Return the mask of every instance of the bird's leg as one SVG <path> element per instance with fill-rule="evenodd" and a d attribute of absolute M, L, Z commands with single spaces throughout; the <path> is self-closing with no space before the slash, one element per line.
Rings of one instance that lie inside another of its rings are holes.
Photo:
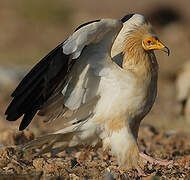
<path fill-rule="evenodd" d="M 141 166 L 143 166 L 143 163 L 139 155 L 139 150 L 137 145 L 136 140 L 131 131 L 128 127 L 125 127 L 121 129 L 116 131 L 112 131 L 111 136 L 109 137 L 111 149 L 113 154 L 117 157 L 118 162 L 120 166 L 119 170 L 121 174 L 123 170 L 125 171 L 131 169 L 136 169 L 137 171 L 137 176 L 146 176 L 150 175 L 146 173 L 142 170 Z"/>
<path fill-rule="evenodd" d="M 166 166 L 173 163 L 173 161 L 172 160 L 168 160 L 156 159 L 152 158 L 154 157 L 149 156 L 142 152 L 141 153 L 140 151 L 139 156 L 147 161 L 152 165 L 152 164 L 156 164 Z"/>

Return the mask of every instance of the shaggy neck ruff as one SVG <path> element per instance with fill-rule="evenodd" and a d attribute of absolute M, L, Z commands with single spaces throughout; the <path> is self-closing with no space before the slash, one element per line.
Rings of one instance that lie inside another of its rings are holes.
<path fill-rule="evenodd" d="M 131 33 L 126 36 L 125 43 L 126 45 L 123 51 L 124 57 L 123 61 L 122 66 L 123 69 L 130 70 L 138 74 L 139 75 L 145 75 L 150 72 L 157 70 L 157 62 L 153 51 L 152 50 L 148 51 L 145 51 L 142 46 L 142 42 L 145 37 L 147 36 L 151 36 L 155 35 L 150 24 L 145 24 L 140 28 L 133 29 Z"/>

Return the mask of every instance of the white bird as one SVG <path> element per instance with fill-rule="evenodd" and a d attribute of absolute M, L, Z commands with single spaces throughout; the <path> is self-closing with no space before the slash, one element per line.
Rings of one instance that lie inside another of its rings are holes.
<path fill-rule="evenodd" d="M 183 64 L 183 65 L 179 70 L 176 75 L 176 80 L 175 84 L 176 88 L 176 97 L 180 110 L 180 114 L 184 116 L 187 123 L 190 123 L 190 80 L 189 82 L 190 76 L 190 60 Z"/>
<path fill-rule="evenodd" d="M 25 149 L 39 146 L 45 143 L 49 144 L 46 150 L 50 150 L 57 142 L 61 142 L 62 147 L 74 147 L 84 145 L 96 146 L 98 144 L 102 143 L 104 149 L 111 148 L 112 153 L 116 156 L 120 166 L 127 169 L 132 168 L 136 168 L 143 175 L 144 175 L 139 167 L 141 164 L 140 157 L 150 160 L 154 160 L 139 151 L 137 144 L 137 139 L 140 122 L 150 110 L 156 98 L 157 90 L 158 64 L 153 50 L 164 50 L 169 54 L 169 49 L 159 41 L 151 25 L 142 15 L 136 14 L 129 14 L 120 20 L 110 19 L 105 19 L 92 21 L 79 26 L 73 34 L 41 60 L 25 77 L 18 86 L 12 95 L 13 99 L 6 111 L 8 121 L 14 121 L 24 115 L 19 128 L 21 130 L 25 129 L 38 111 L 38 115 L 45 117 L 46 121 L 53 120 L 57 118 L 65 122 L 66 128 L 63 128 L 53 134 L 42 137 L 21 147 Z M 160 161 L 161 165 L 168 163 Z"/>

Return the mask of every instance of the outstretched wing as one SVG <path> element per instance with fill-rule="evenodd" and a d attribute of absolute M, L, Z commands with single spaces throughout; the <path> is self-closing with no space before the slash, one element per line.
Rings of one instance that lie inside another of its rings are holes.
<path fill-rule="evenodd" d="M 64 54 L 62 49 L 63 43 L 61 43 L 38 63 L 32 69 L 24 78 L 12 94 L 13 99 L 7 109 L 5 113 L 7 116 L 7 120 L 11 121 L 15 121 L 23 115 L 24 115 L 22 122 L 19 129 L 22 130 L 26 128 L 29 124 L 37 112 L 40 108 L 54 92 L 60 83 L 60 81 L 63 85 L 66 80 L 66 76 L 74 61 L 70 61 L 70 55 Z"/>
<path fill-rule="evenodd" d="M 109 20 L 97 20 L 86 25 L 87 26 L 82 26 L 75 32 L 69 38 L 59 45 L 46 56 L 35 66 L 32 69 L 24 78 L 12 94 L 13 99 L 7 109 L 5 113 L 7 116 L 7 120 L 11 121 L 15 121 L 23 115 L 24 116 L 20 125 L 19 130 L 23 130 L 28 126 L 35 115 L 45 104 L 51 105 L 52 103 L 59 102 L 62 97 L 60 97 L 61 92 L 63 96 L 64 89 L 68 90 L 67 89 L 69 78 L 69 74 L 75 62 L 79 60 L 82 52 L 85 48 L 87 46 L 97 39 L 98 39 L 100 34 L 111 28 L 114 28 L 119 25 L 119 23 L 114 26 L 112 22 L 109 26 Z"/>

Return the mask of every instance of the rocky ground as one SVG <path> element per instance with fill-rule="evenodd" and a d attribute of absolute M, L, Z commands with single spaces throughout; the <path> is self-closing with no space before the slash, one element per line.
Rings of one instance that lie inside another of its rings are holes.
<path fill-rule="evenodd" d="M 32 152 L 24 152 L 18 148 L 20 146 L 9 146 L 3 147 L 0 148 L 0 179 L 23 179 L 75 179 L 106 179 L 111 180 L 116 179 L 120 180 L 139 179 L 135 170 L 125 171 L 120 171 L 115 158 L 108 152 L 103 152 L 101 148 L 97 149 L 64 149 L 64 150 L 33 157 L 33 155 L 40 150 L 35 148 Z M 144 171 L 150 175 L 141 179 L 148 180 L 153 179 L 153 180 L 162 179 L 189 179 L 190 175 L 190 137 L 184 134 L 171 131 L 164 133 L 158 132 L 153 126 L 147 125 L 143 125 L 140 130 L 139 146 L 142 151 L 156 158 L 168 159 L 174 161 L 174 163 L 166 167 L 157 165 L 149 166 L 151 165 L 144 161 Z M 3 144 L 9 144 L 15 145 L 22 144 L 34 138 L 34 134 L 28 131 L 20 132 L 6 131 L 3 136 L 9 137 L 9 142 L 2 136 L 0 140 Z"/>

